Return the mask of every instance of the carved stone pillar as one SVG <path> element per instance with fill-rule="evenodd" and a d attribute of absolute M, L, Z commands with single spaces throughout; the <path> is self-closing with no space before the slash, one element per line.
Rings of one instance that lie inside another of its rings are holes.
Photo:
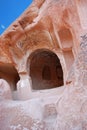
<path fill-rule="evenodd" d="M 21 73 L 20 76 L 20 80 L 17 84 L 18 97 L 20 100 L 24 100 L 29 99 L 29 98 L 31 94 L 31 87 L 32 85 L 31 78 L 28 74 L 24 73 Z"/>

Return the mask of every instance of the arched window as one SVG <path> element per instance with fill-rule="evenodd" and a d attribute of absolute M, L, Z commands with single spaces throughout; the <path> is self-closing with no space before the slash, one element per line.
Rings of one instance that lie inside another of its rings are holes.
<path fill-rule="evenodd" d="M 30 74 L 32 81 L 32 89 L 35 90 L 50 89 L 50 88 L 59 87 L 63 85 L 63 74 L 62 67 L 60 63 L 60 61 L 56 54 L 48 50 L 38 50 L 33 53 L 32 54 L 29 60 L 30 60 Z"/>

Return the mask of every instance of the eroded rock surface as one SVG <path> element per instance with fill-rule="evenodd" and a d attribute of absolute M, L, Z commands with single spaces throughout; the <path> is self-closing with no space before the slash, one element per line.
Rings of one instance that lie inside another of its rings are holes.
<path fill-rule="evenodd" d="M 34 0 L 29 8 L 4 32 L 0 38 L 0 130 L 87 130 L 87 7 L 87 1 L 77 0 Z"/>

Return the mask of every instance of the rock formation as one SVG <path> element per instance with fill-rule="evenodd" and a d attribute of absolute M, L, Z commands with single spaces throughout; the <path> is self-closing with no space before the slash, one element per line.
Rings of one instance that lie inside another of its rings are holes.
<path fill-rule="evenodd" d="M 87 128 L 87 80 L 87 0 L 34 0 L 28 9 L 0 36 L 0 130 L 86 130 Z"/>

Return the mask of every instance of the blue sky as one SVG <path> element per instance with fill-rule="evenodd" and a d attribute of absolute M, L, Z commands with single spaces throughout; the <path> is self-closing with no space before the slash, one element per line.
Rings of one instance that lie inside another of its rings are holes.
<path fill-rule="evenodd" d="M 4 31 L 4 29 L 5 31 L 7 27 L 14 21 L 15 21 L 16 18 L 20 16 L 27 7 L 31 4 L 33 0 L 0 0 L 0 33 L 1 35 Z"/>

